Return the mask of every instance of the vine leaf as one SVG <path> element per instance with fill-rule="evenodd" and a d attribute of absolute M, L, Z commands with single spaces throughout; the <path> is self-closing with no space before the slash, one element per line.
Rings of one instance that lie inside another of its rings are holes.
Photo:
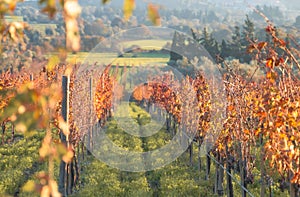
<path fill-rule="evenodd" d="M 159 14 L 158 10 L 158 6 L 151 3 L 149 3 L 148 6 L 148 17 L 149 19 L 153 24 L 159 26 L 157 25 L 161 25 L 160 15 Z"/>
<path fill-rule="evenodd" d="M 54 69 L 57 64 L 59 64 L 60 60 L 60 58 L 56 55 L 51 56 L 48 60 L 47 69 L 47 70 L 52 71 Z"/>
<path fill-rule="evenodd" d="M 261 50 L 265 48 L 268 44 L 267 42 L 261 42 L 259 43 L 258 44 L 258 49 Z"/>
<path fill-rule="evenodd" d="M 124 15 L 125 20 L 128 20 L 132 15 L 133 11 L 135 8 L 135 0 L 124 0 L 124 5 L 123 9 Z"/>
<path fill-rule="evenodd" d="M 273 68 L 273 59 L 272 58 L 268 58 L 266 63 L 266 67 L 271 68 Z"/>

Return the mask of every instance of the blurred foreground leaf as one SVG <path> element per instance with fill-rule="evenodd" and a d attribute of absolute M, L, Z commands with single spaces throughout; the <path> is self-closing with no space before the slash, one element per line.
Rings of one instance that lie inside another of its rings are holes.
<path fill-rule="evenodd" d="M 133 11 L 135 8 L 135 0 L 124 0 L 124 8 L 123 6 L 124 16 L 125 20 L 128 20 L 132 15 Z"/>

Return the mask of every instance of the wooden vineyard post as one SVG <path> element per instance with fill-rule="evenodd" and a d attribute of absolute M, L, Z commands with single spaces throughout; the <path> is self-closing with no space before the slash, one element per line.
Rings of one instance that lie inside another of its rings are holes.
<path fill-rule="evenodd" d="M 266 192 L 265 177 L 265 173 L 264 156 L 264 150 L 265 152 L 264 148 L 263 139 L 263 135 L 264 134 L 260 133 L 260 163 L 261 179 L 261 185 L 260 196 L 263 197 L 264 197 Z"/>
<path fill-rule="evenodd" d="M 229 153 L 228 146 L 226 143 L 226 156 L 227 154 L 226 161 L 226 171 L 228 172 L 227 174 L 226 172 L 227 193 L 227 197 L 233 197 L 233 187 L 232 180 L 231 176 L 228 173 L 230 173 L 231 175 L 231 167 L 232 169 L 231 164 L 232 166 L 231 161 L 229 157 L 230 155 Z"/>
<path fill-rule="evenodd" d="M 214 190 L 213 190 L 215 195 L 216 193 L 217 195 L 217 190 L 219 175 L 219 165 L 220 164 L 216 163 L 215 168 L 215 174 L 216 172 L 215 176 L 214 185 Z"/>
<path fill-rule="evenodd" d="M 210 151 L 207 152 L 206 161 L 206 171 L 205 180 L 209 180 L 210 176 L 210 172 L 211 162 L 210 155 Z"/>
<path fill-rule="evenodd" d="M 193 141 L 192 141 L 189 146 L 189 165 L 192 166 L 193 166 Z"/>
<path fill-rule="evenodd" d="M 6 122 L 2 122 L 1 126 L 2 130 L 2 146 L 4 143 L 4 136 L 6 128 L 5 123 Z"/>
<path fill-rule="evenodd" d="M 14 74 L 14 69 L 12 65 L 10 68 L 10 73 L 13 74 Z"/>
<path fill-rule="evenodd" d="M 223 196 L 224 189 L 223 188 L 224 171 L 224 169 L 222 165 L 223 161 L 222 162 L 221 156 L 219 152 L 217 152 L 217 156 L 216 169 L 215 184 L 214 193 L 218 195 L 219 196 Z"/>
<path fill-rule="evenodd" d="M 224 176 L 224 169 L 219 165 L 218 180 L 217 188 L 217 192 L 219 196 L 223 196 L 224 192 L 223 184 Z M 221 161 L 218 161 L 222 164 L 223 162 L 221 158 L 220 157 L 219 155 L 219 160 Z"/>
<path fill-rule="evenodd" d="M 15 131 L 15 127 L 13 123 L 11 123 L 11 127 L 12 133 L 11 141 L 14 142 Z"/>
<path fill-rule="evenodd" d="M 91 155 L 91 152 L 90 152 L 93 146 L 92 142 L 92 138 L 93 130 L 92 120 L 90 119 L 90 123 L 89 125 L 87 139 L 88 137 L 87 142 L 87 154 L 90 155 Z M 93 104 L 93 78 L 92 76 L 89 80 L 89 92 L 90 104 L 89 108 L 90 112 L 89 110 L 90 117 L 91 119 L 92 117 L 92 112 L 93 108 L 92 110 Z"/>
<path fill-rule="evenodd" d="M 70 80 L 68 76 L 63 76 L 62 79 L 62 91 L 63 95 L 62 100 L 62 116 L 67 125 L 68 124 L 69 124 L 68 120 L 69 108 L 69 88 Z M 68 169 L 68 164 L 67 164 L 63 161 L 62 160 L 60 164 L 59 177 L 59 191 L 63 196 L 67 196 L 67 195 L 70 191 L 69 192 L 68 176 L 69 176 Z M 61 130 L 60 135 L 60 139 L 62 144 L 63 143 L 68 149 L 69 147 L 69 138 L 68 134 L 67 137 Z"/>
<path fill-rule="evenodd" d="M 298 193 L 296 188 L 296 184 L 290 182 L 290 189 L 289 187 L 290 193 L 290 197 L 298 197 L 300 196 L 296 193 Z M 290 181 L 293 176 L 293 174 L 290 170 L 289 175 Z"/>
<path fill-rule="evenodd" d="M 198 137 L 197 143 L 198 141 L 198 147 L 197 145 L 198 149 L 198 167 L 199 173 L 200 177 L 199 175 L 199 180 L 201 180 L 201 174 L 202 166 L 201 155 L 201 151 L 202 137 Z"/>
<path fill-rule="evenodd" d="M 33 74 L 30 74 L 30 81 L 32 82 L 34 79 Z"/>
<path fill-rule="evenodd" d="M 238 149 L 239 161 L 240 177 L 241 186 L 245 187 L 246 189 L 245 178 L 245 172 L 244 165 L 245 167 L 244 162 L 245 162 L 243 157 L 242 150 L 242 145 L 240 141 L 238 144 Z M 245 192 L 244 188 L 241 188 L 242 193 L 242 197 L 246 197 L 246 190 Z"/>

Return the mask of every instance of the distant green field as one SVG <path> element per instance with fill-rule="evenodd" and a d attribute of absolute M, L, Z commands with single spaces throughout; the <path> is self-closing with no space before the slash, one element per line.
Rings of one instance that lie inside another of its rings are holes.
<path fill-rule="evenodd" d="M 135 57 L 130 57 L 134 55 L 132 54 L 126 54 L 125 57 L 118 57 L 116 53 L 89 53 L 91 54 L 84 52 L 80 53 L 74 54 L 69 54 L 67 60 L 68 62 L 73 63 L 88 63 L 92 64 L 96 62 L 100 64 L 108 64 L 124 66 L 124 65 L 129 66 L 139 66 L 144 65 L 142 66 L 151 65 L 157 65 L 166 64 L 169 60 L 169 55 L 167 54 L 159 54 L 141 53 L 135 54 L 134 53 Z"/>
<path fill-rule="evenodd" d="M 21 16 L 6 16 L 4 17 L 7 22 L 23 22 L 23 17 Z"/>
<path fill-rule="evenodd" d="M 39 32 L 44 36 L 45 36 L 45 31 L 47 27 L 50 27 L 52 29 L 56 29 L 57 25 L 55 24 L 29 24 L 29 26 L 30 28 Z"/>
<path fill-rule="evenodd" d="M 97 53 L 82 52 L 75 54 L 70 54 L 67 59 L 67 61 L 75 63 L 82 62 L 87 62 L 91 63 L 97 62 L 100 64 L 105 63 L 103 64 L 108 64 L 124 66 L 124 65 L 129 66 L 138 66 L 157 65 L 166 64 L 169 60 L 169 54 L 165 54 L 157 52 L 151 53 L 147 52 L 135 53 L 126 53 L 122 55 L 125 57 L 118 57 L 118 53 Z M 170 40 L 135 40 L 133 41 L 128 41 L 122 42 L 123 48 L 128 48 L 134 45 L 140 46 L 142 50 L 159 50 L 163 48 Z"/>
<path fill-rule="evenodd" d="M 152 49 L 158 50 L 162 48 L 162 47 L 166 45 L 167 42 L 171 42 L 171 40 L 135 40 L 133 41 L 127 41 L 123 42 L 123 46 L 126 48 L 131 47 L 133 45 L 137 45 L 139 46 L 143 49 L 151 50 Z"/>
<path fill-rule="evenodd" d="M 159 65 L 167 63 L 169 59 L 167 58 L 118 58 L 112 62 L 113 65 L 117 65 L 118 64 L 122 66 L 126 65 L 129 66 L 140 66 L 155 65 Z"/>
<path fill-rule="evenodd" d="M 79 53 L 75 55 L 74 54 L 70 54 L 67 59 L 67 61 L 75 63 L 74 62 L 74 61 L 77 63 L 82 62 L 80 63 L 87 62 L 91 63 L 97 62 L 101 64 L 103 63 L 106 64 L 110 64 L 115 65 L 119 64 L 121 66 L 125 66 L 123 65 L 130 66 L 136 66 L 152 64 L 157 64 L 166 63 L 169 61 L 169 57 L 165 55 L 160 54 L 156 56 L 158 57 L 145 57 L 141 56 L 135 57 L 117 57 L 117 54 L 98 53 L 94 53 L 89 55 L 86 54 L 88 53 Z"/>
<path fill-rule="evenodd" d="M 70 53 L 67 58 L 68 63 L 87 63 L 92 64 L 96 62 L 100 64 L 109 64 L 123 66 L 139 66 L 144 65 L 142 66 L 153 65 L 165 65 L 169 60 L 171 56 L 167 53 L 160 53 L 158 50 L 162 49 L 162 47 L 170 40 L 138 40 L 136 41 L 127 41 L 122 43 L 124 48 L 127 48 L 136 45 L 140 46 L 144 50 L 156 50 L 158 51 L 152 52 L 125 53 L 124 52 L 123 57 L 118 57 L 118 53 L 99 53 L 81 52 L 74 54 Z"/>

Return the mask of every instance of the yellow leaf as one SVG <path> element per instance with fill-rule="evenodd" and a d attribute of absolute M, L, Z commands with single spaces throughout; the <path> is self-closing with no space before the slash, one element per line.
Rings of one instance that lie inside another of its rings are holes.
<path fill-rule="evenodd" d="M 124 8 L 123 6 L 124 16 L 125 20 L 128 20 L 132 15 L 133 11 L 135 8 L 135 0 L 124 0 Z"/>
<path fill-rule="evenodd" d="M 270 68 L 274 68 L 273 67 L 274 62 L 272 58 L 268 58 L 266 63 L 266 67 Z"/>
<path fill-rule="evenodd" d="M 45 158 L 49 153 L 49 147 L 45 146 L 42 146 L 39 150 L 39 154 L 41 158 Z"/>
<path fill-rule="evenodd" d="M 267 72 L 266 77 L 268 78 L 266 79 L 271 79 L 272 77 L 272 73 L 271 72 Z"/>
<path fill-rule="evenodd" d="M 14 11 L 16 7 L 16 3 L 18 2 L 14 1 L 9 1 L 9 9 L 10 11 Z"/>
<path fill-rule="evenodd" d="M 56 144 L 56 150 L 57 152 L 60 156 L 63 155 L 67 154 L 68 151 L 66 146 L 62 143 L 58 143 L 60 144 Z"/>
<path fill-rule="evenodd" d="M 43 186 L 43 188 L 42 188 L 40 196 L 43 197 L 49 197 L 51 192 L 50 193 L 50 189 L 49 186 Z"/>
<path fill-rule="evenodd" d="M 151 22 L 155 25 L 160 25 L 161 23 L 160 16 L 158 10 L 158 6 L 151 3 L 149 3 L 148 6 L 148 17 Z"/>
<path fill-rule="evenodd" d="M 58 56 L 55 55 L 51 56 L 48 60 L 47 69 L 48 71 L 52 71 L 55 67 L 58 63 L 59 65 L 60 60 Z"/>
<path fill-rule="evenodd" d="M 68 126 L 67 122 L 65 122 L 61 117 L 58 119 L 59 127 L 62 131 L 64 134 L 65 135 L 69 135 L 70 133 L 69 128 L 69 124 Z"/>
<path fill-rule="evenodd" d="M 33 192 L 35 189 L 35 182 L 31 180 L 30 180 L 23 186 L 22 190 L 25 192 Z"/>
<path fill-rule="evenodd" d="M 297 111 L 293 111 L 292 114 L 295 119 L 298 117 L 298 112 Z"/>
<path fill-rule="evenodd" d="M 56 197 L 61 197 L 61 194 L 59 193 L 57 183 L 53 180 L 49 180 L 49 185 L 51 189 L 51 196 Z"/>
<path fill-rule="evenodd" d="M 74 156 L 74 154 L 72 150 L 68 150 L 66 154 L 62 157 L 62 160 L 67 163 L 71 162 Z"/>

